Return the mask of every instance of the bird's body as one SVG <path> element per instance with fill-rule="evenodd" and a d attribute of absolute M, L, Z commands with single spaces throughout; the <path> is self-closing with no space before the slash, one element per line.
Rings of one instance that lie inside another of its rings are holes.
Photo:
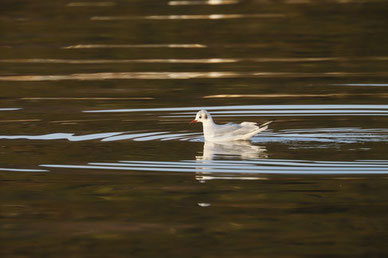
<path fill-rule="evenodd" d="M 267 129 L 269 124 L 273 121 L 267 122 L 261 125 L 257 125 L 257 123 L 253 122 L 243 122 L 239 124 L 229 123 L 221 125 L 215 124 L 210 114 L 206 110 L 202 110 L 197 113 L 196 118 L 191 122 L 202 122 L 203 126 L 203 130 L 205 141 L 211 141 L 215 142 L 230 141 L 249 140 L 253 136 Z"/>

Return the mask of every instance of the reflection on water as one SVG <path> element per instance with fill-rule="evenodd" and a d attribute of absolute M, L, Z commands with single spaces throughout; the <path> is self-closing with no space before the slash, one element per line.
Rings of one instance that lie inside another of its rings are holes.
<path fill-rule="evenodd" d="M 104 80 L 127 79 L 132 79 L 143 80 L 148 79 L 155 80 L 153 79 L 170 80 L 182 79 L 211 78 L 234 78 L 240 76 L 238 73 L 230 72 L 119 72 L 111 73 L 105 72 L 103 73 L 80 73 L 64 75 L 29 75 L 7 76 L 0 76 L 0 81 L 51 81 L 74 80 Z"/>
<path fill-rule="evenodd" d="M 97 59 L 90 60 L 70 59 L 0 59 L 0 63 L 37 63 L 48 64 L 52 63 L 61 64 L 109 64 L 114 63 L 112 64 L 139 63 L 172 63 L 205 64 L 230 63 L 238 62 L 243 60 L 233 59 L 212 58 L 208 59 L 118 59 L 105 60 Z"/>
<path fill-rule="evenodd" d="M 303 143 L 307 142 L 330 143 L 341 143 L 348 144 L 352 143 L 371 142 L 388 142 L 388 129 L 383 128 L 381 129 L 344 128 L 343 128 L 320 128 L 316 129 L 309 129 L 285 130 L 281 130 L 277 132 L 268 132 L 264 134 L 260 137 L 256 137 L 251 140 L 254 142 L 281 142 L 285 143 L 286 142 Z"/>
<path fill-rule="evenodd" d="M 62 75 L 52 74 L 54 75 L 32 75 L 0 76 L 0 81 L 51 81 L 74 80 L 128 80 L 132 79 L 141 80 L 171 80 L 194 79 L 211 79 L 234 78 L 270 78 L 274 77 L 281 78 L 289 78 L 302 77 L 306 78 L 323 77 L 329 78 L 342 77 L 384 77 L 388 76 L 388 72 L 365 72 L 361 73 L 355 72 L 334 72 L 312 73 L 286 72 L 250 72 L 216 71 L 211 71 L 209 72 L 113 72 L 91 73 L 78 73 Z"/>
<path fill-rule="evenodd" d="M 66 5 L 68 7 L 104 7 L 115 6 L 116 4 L 116 2 L 112 2 L 108 1 L 110 2 L 71 2 Z"/>
<path fill-rule="evenodd" d="M 23 108 L 0 108 L 0 111 L 13 111 L 20 110 Z"/>
<path fill-rule="evenodd" d="M 75 45 L 71 45 L 63 47 L 65 49 L 86 49 L 113 48 L 181 48 L 185 49 L 196 48 L 207 48 L 207 45 L 199 44 L 79 44 Z"/>
<path fill-rule="evenodd" d="M 335 86 L 354 86 L 363 87 L 367 86 L 378 87 L 387 87 L 388 85 L 387 83 L 353 83 L 349 84 L 332 84 Z"/>
<path fill-rule="evenodd" d="M 241 19 L 264 18 L 283 18 L 287 16 L 283 14 L 273 13 L 267 13 L 265 14 L 213 14 L 181 15 L 160 15 L 138 16 L 94 16 L 89 19 L 95 21 L 106 21 L 139 20 L 197 20 L 209 20 L 232 19 Z"/>
<path fill-rule="evenodd" d="M 198 160 L 203 160 L 207 161 L 208 160 L 233 158 L 242 159 L 248 159 L 267 158 L 268 156 L 266 153 L 266 148 L 262 146 L 257 146 L 253 145 L 248 141 L 228 142 L 220 143 L 216 143 L 205 141 L 203 148 L 203 155 L 195 157 Z"/>
<path fill-rule="evenodd" d="M 347 174 L 351 175 L 356 174 L 366 175 L 375 174 L 388 174 L 388 160 L 365 161 L 361 160 L 355 161 L 319 161 L 297 160 L 258 159 L 252 160 L 186 160 L 173 162 L 161 161 L 122 161 L 111 163 L 94 162 L 86 165 L 58 164 L 43 164 L 39 166 L 47 168 L 83 169 L 96 170 L 109 170 L 138 171 L 152 171 L 178 173 L 189 173 L 212 174 L 213 177 L 219 174 L 253 174 L 262 175 L 281 174 L 316 175 L 338 175 Z"/>
<path fill-rule="evenodd" d="M 103 170 L 136 171 L 150 171 L 182 173 L 195 173 L 197 180 L 202 181 L 218 179 L 259 180 L 266 180 L 261 175 L 270 174 L 293 174 L 310 175 L 322 174 L 326 175 L 337 174 L 388 174 L 388 160 L 327 161 L 296 160 L 282 159 L 268 159 L 269 155 L 266 147 L 254 145 L 248 141 L 218 143 L 206 142 L 199 133 L 142 132 L 133 133 L 123 132 L 116 132 L 76 136 L 69 134 L 52 134 L 37 136 L 0 136 L 0 139 L 8 139 L 51 140 L 66 139 L 70 141 L 77 141 L 101 139 L 102 142 L 106 142 L 126 140 L 142 141 L 169 140 L 200 141 L 204 142 L 202 155 L 196 155 L 195 160 L 167 161 L 129 161 L 107 162 L 91 162 L 86 165 L 70 164 L 42 164 L 41 166 L 47 168 L 57 168 Z M 285 144 L 300 143 L 308 143 L 307 148 L 314 148 L 313 142 L 324 143 L 349 144 L 365 142 L 388 142 L 388 129 L 335 128 L 321 128 L 317 129 L 289 129 L 276 132 L 268 131 L 252 138 L 252 142 L 266 143 L 277 142 Z M 330 149 L 330 145 L 322 145 L 318 148 L 326 147 Z M 303 145 L 297 148 L 302 149 Z M 243 174 L 251 174 L 246 176 Z"/>
<path fill-rule="evenodd" d="M 146 112 L 149 116 L 160 117 L 151 119 L 171 123 L 183 123 L 176 120 L 182 118 L 188 121 L 193 117 L 198 110 L 205 109 L 210 110 L 214 117 L 235 117 L 248 116 L 252 117 L 275 116 L 293 117 L 306 116 L 388 116 L 388 105 L 243 105 L 239 106 L 219 106 L 162 108 L 119 109 L 97 110 L 85 110 L 84 113 L 109 113 L 136 112 L 140 114 Z M 255 143 L 279 143 L 284 144 L 294 149 L 296 144 L 298 148 L 330 148 L 334 144 L 372 143 L 377 142 L 388 142 L 388 129 L 382 128 L 338 127 L 328 127 L 326 128 L 308 128 L 268 130 L 250 139 Z M 53 132 L 49 134 L 35 135 L 0 135 L 0 139 L 7 140 L 16 140 L 20 139 L 33 140 L 57 140 L 82 141 L 99 140 L 103 142 L 110 142 L 130 140 L 135 141 L 172 141 L 203 142 L 202 133 L 184 130 L 157 130 L 149 128 L 138 131 L 99 132 L 90 134 L 79 135 L 67 132 Z M 202 159 L 209 160 L 218 155 L 239 155 L 244 158 L 264 158 L 266 154 L 265 148 L 241 142 L 230 144 L 205 144 Z M 52 121 L 52 123 L 63 122 L 79 122 L 104 121 L 104 119 L 83 120 L 70 120 Z M 16 121 L 23 122 L 42 121 L 38 119 L 33 120 L 20 119 L 16 120 L 3 120 L 2 122 Z M 31 98 L 31 100 L 55 100 L 58 98 Z M 21 108 L 4 108 L 0 111 L 9 111 L 17 110 Z M 69 100 L 79 100 L 75 98 Z"/>
<path fill-rule="evenodd" d="M 0 168 L 0 171 L 13 172 L 49 172 L 49 170 L 41 169 L 24 169 L 8 168 Z"/>
<path fill-rule="evenodd" d="M 74 100 L 80 101 L 81 100 L 87 101 L 94 100 L 151 100 L 155 98 L 149 97 L 22 97 L 21 100 L 71 100 L 69 101 Z"/>
<path fill-rule="evenodd" d="M 80 141 L 100 140 L 103 142 L 107 142 L 127 140 L 140 141 L 154 141 L 152 140 L 168 141 L 175 140 L 190 141 L 194 140 L 197 141 L 202 139 L 200 137 L 201 133 L 196 133 L 188 132 L 184 131 L 184 132 L 173 133 L 169 132 L 114 132 L 98 133 L 82 135 L 76 135 L 73 133 L 55 133 L 40 135 L 0 135 L 0 139 L 7 140 L 16 140 L 20 139 L 33 140 L 57 140 Z M 73 122 L 71 121 L 59 121 L 62 122 Z"/>
<path fill-rule="evenodd" d="M 176 58 L 154 59 L 156 58 L 142 59 L 61 59 L 45 58 L 23 59 L 0 59 L 0 63 L 34 63 L 49 64 L 53 63 L 60 64 L 114 64 L 137 63 L 166 63 L 199 64 L 213 64 L 236 63 L 250 62 L 255 63 L 307 63 L 337 61 L 347 62 L 364 61 L 386 61 L 385 59 L 373 57 L 351 58 L 342 57 L 310 58 L 266 58 L 196 58 L 194 59 Z M 156 45 L 84 45 L 78 45 L 65 47 L 66 49 L 77 48 L 145 48 L 168 47 L 173 48 L 174 46 L 168 45 L 166 46 Z M 387 86 L 388 84 L 331 84 L 337 86 Z M 206 46 L 200 45 L 181 45 L 175 47 L 176 48 L 201 48 Z"/>
<path fill-rule="evenodd" d="M 275 142 L 289 145 L 301 143 L 308 144 L 307 146 L 312 148 L 316 147 L 314 143 L 328 143 L 345 144 L 375 142 L 388 142 L 388 129 L 382 128 L 367 129 L 359 128 L 321 128 L 309 129 L 285 129 L 276 131 L 268 130 L 261 133 L 251 138 L 251 141 L 255 143 L 271 143 Z M 176 141 L 205 142 L 201 132 L 175 131 L 144 131 L 140 132 L 136 131 L 133 132 L 109 132 L 80 135 L 76 135 L 73 133 L 55 133 L 39 135 L 0 135 L 0 139 L 7 140 L 16 140 L 20 139 L 33 140 L 57 140 L 80 141 L 100 140 L 103 142 L 108 142 L 129 140 L 138 141 Z M 204 146 L 204 152 L 200 159 L 211 160 L 211 157 L 222 155 L 229 156 L 237 155 L 243 158 L 257 158 L 266 156 L 266 148 L 253 145 L 248 142 L 240 141 L 242 142 L 234 142 L 218 144 L 206 142 Z M 72 122 L 70 121 L 60 121 L 63 122 Z M 23 120 L 14 120 L 17 121 L 25 121 Z M 321 148 L 325 145 L 320 145 Z"/>
<path fill-rule="evenodd" d="M 368 97 L 366 96 L 372 97 L 370 96 L 381 98 L 387 98 L 388 94 L 383 94 L 385 93 L 380 94 L 377 96 L 373 93 L 328 93 L 326 94 L 223 94 L 213 95 L 203 96 L 203 98 L 207 99 L 228 98 L 307 98 L 318 97 L 322 98 L 329 97 L 329 98 L 336 97 L 364 97 L 362 96 Z"/>
<path fill-rule="evenodd" d="M 56 133 L 41 135 L 0 135 L 0 139 L 14 140 L 18 139 L 39 140 L 61 140 L 65 139 L 71 141 L 81 141 L 99 139 L 104 138 L 108 138 L 122 133 L 118 132 L 114 132 L 112 133 L 102 133 L 92 134 L 86 135 L 76 136 L 72 133 Z"/>
<path fill-rule="evenodd" d="M 327 113 L 331 110 L 341 109 L 346 110 L 362 109 L 369 110 L 379 109 L 384 110 L 388 110 L 388 105 L 346 105 L 342 104 L 334 105 L 326 105 L 322 104 L 310 105 L 305 105 L 245 105 L 223 106 L 207 106 L 189 107 L 155 108 L 122 109 L 95 110 L 88 110 L 82 111 L 88 113 L 104 113 L 127 112 L 158 112 L 173 111 L 182 112 L 183 114 L 191 114 L 187 116 L 191 116 L 199 110 L 204 109 L 213 111 L 222 110 L 232 110 L 229 112 L 233 112 L 235 110 L 240 110 L 237 112 L 243 113 L 250 110 L 268 110 L 268 112 L 272 112 L 272 110 L 328 110 Z M 191 113 L 184 113 L 186 111 L 196 111 Z"/>
<path fill-rule="evenodd" d="M 0 76 L 0 221 L 1 257 L 181 257 L 187 255 L 194 257 L 386 257 L 388 180 L 388 107 L 387 102 L 388 64 L 387 1 L 379 0 L 130 0 L 114 0 L 12 1 L 2 1 Z M 218 123 L 249 121 L 277 120 L 269 130 L 252 138 L 252 143 L 214 144 L 204 142 L 201 129 L 188 124 L 199 109 L 213 111 Z"/>
<path fill-rule="evenodd" d="M 109 113 L 132 112 L 159 112 L 161 113 L 160 117 L 172 119 L 175 118 L 192 118 L 198 110 L 205 109 L 210 111 L 214 117 L 230 117 L 253 116 L 269 116 L 273 117 L 278 116 L 285 116 L 289 117 L 296 116 L 364 116 L 388 116 L 388 105 L 243 105 L 241 106 L 218 106 L 196 107 L 163 108 L 130 109 L 91 110 L 85 110 L 84 113 Z M 163 112 L 168 112 L 167 114 Z"/>
<path fill-rule="evenodd" d="M 206 1 L 200 0 L 195 0 L 183 1 L 177 0 L 179 1 L 170 1 L 169 0 L 168 5 L 172 6 L 189 5 L 224 5 L 237 4 L 241 2 L 238 0 L 204 0 Z"/>
<path fill-rule="evenodd" d="M 196 137 L 199 133 L 180 133 L 160 132 L 145 132 L 141 133 L 126 133 L 121 135 L 109 137 L 102 139 L 101 141 L 107 142 L 114 141 L 118 141 L 123 140 L 132 139 L 135 141 L 149 141 L 158 140 L 163 141 L 178 140 L 182 140 L 195 139 Z"/>

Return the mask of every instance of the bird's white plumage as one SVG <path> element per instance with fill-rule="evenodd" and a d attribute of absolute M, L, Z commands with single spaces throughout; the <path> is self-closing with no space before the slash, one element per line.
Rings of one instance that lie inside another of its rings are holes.
<path fill-rule="evenodd" d="M 203 126 L 204 137 L 206 141 L 220 142 L 221 141 L 228 141 L 249 140 L 253 136 L 267 129 L 271 121 L 259 126 L 254 122 L 243 122 L 239 124 L 229 123 L 223 125 L 219 125 L 215 124 L 210 114 L 205 110 L 200 110 L 196 115 L 194 122 L 202 122 Z"/>

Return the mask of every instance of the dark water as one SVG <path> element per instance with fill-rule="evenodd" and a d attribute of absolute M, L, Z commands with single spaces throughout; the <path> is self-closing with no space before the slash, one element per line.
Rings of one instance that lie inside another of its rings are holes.
<path fill-rule="evenodd" d="M 115 1 L 53 1 L 3 0 L 0 12 L 0 125 L 0 256 L 7 257 L 382 257 L 387 256 L 388 146 L 388 3 L 384 1 L 239 0 Z M 268 130 L 244 143 L 204 143 L 200 126 L 188 124 L 201 107 L 210 110 L 218 123 L 275 120 Z"/>

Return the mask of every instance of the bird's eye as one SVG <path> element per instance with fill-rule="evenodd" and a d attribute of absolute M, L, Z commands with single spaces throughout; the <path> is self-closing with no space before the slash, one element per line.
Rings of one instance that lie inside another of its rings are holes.
<path fill-rule="evenodd" d="M 199 116 L 199 119 L 201 119 L 201 116 Z"/>

